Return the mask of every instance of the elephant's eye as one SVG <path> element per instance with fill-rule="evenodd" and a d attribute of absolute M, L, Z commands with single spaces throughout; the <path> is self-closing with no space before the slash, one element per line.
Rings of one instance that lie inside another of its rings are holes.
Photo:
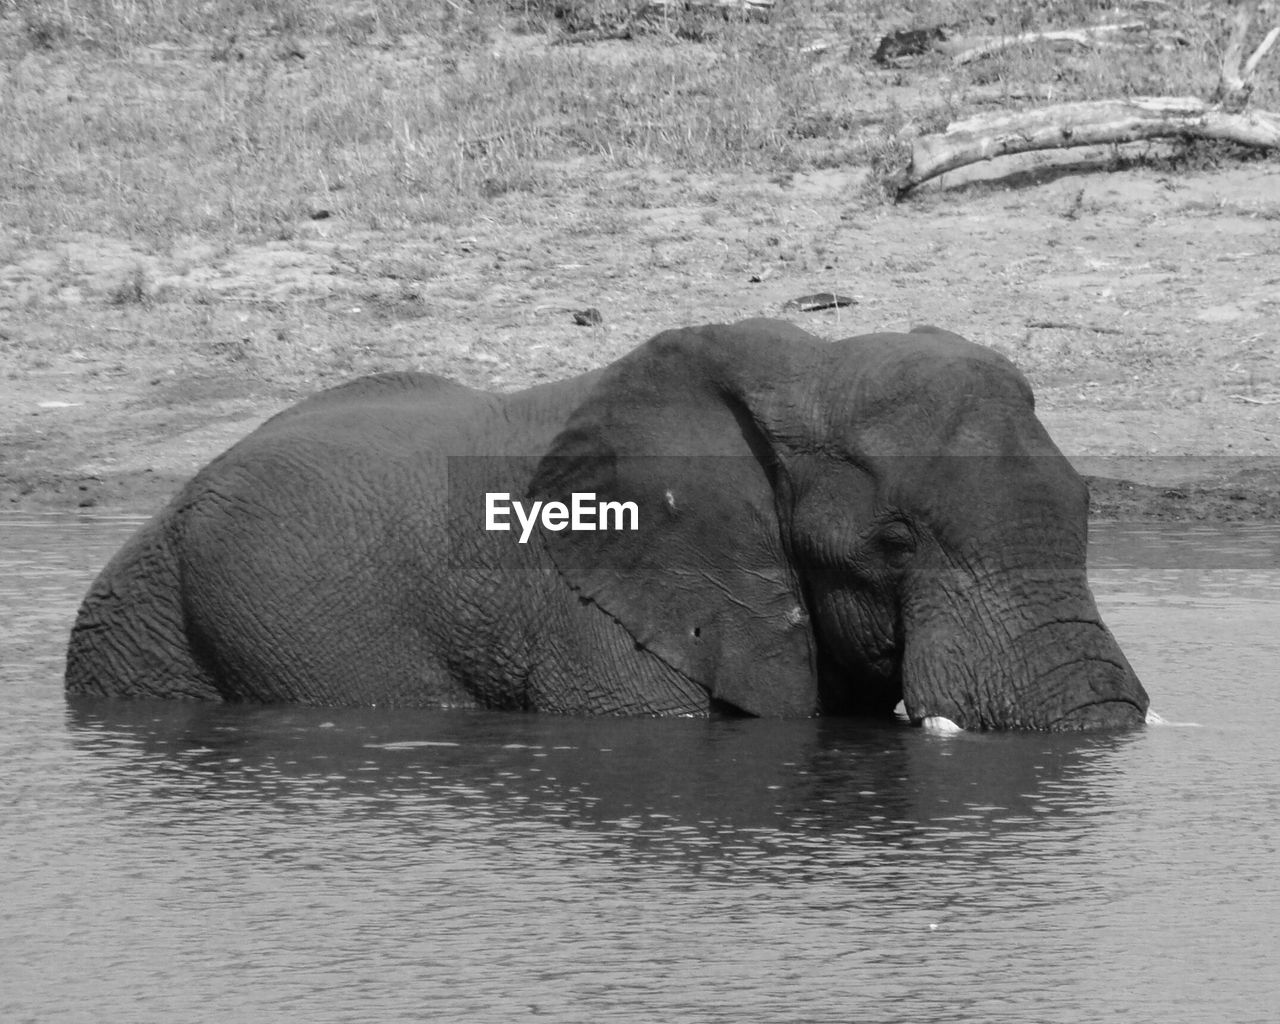
<path fill-rule="evenodd" d="M 883 524 L 876 532 L 874 542 L 881 554 L 892 568 L 902 568 L 916 551 L 917 543 L 915 535 L 909 526 L 899 520 L 893 520 Z"/>

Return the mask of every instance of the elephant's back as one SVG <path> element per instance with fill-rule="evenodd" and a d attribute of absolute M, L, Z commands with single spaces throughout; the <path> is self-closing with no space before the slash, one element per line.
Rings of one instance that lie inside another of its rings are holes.
<path fill-rule="evenodd" d="M 484 493 L 504 490 L 522 497 L 535 468 L 572 409 L 576 380 L 505 395 L 480 391 L 433 374 L 404 372 L 365 377 L 317 394 L 276 415 L 201 470 L 178 501 L 184 507 L 220 504 L 235 508 L 268 505 L 273 516 L 288 516 L 295 507 L 332 506 L 335 515 L 353 515 L 366 522 L 372 517 L 414 515 L 439 530 L 462 507 L 472 519 L 472 504 L 484 508 Z"/>
<path fill-rule="evenodd" d="M 370 446 L 372 455 L 386 457 L 401 443 L 419 456 L 542 456 L 599 372 L 509 393 L 484 392 L 435 374 L 420 372 L 393 372 L 363 377 L 311 396 L 265 422 L 247 441 L 285 441 Z"/>
<path fill-rule="evenodd" d="M 312 395 L 266 421 L 252 436 L 315 438 L 343 435 L 368 436 L 371 441 L 407 435 L 419 443 L 435 436 L 447 437 L 458 432 L 494 404 L 496 397 L 435 374 L 416 372 L 392 372 L 363 377 Z"/>

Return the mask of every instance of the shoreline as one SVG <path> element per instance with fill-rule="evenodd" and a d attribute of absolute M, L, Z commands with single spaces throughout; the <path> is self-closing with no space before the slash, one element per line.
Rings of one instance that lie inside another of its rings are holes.
<path fill-rule="evenodd" d="M 1265 523 L 1280 522 L 1280 475 L 1268 460 L 1251 460 L 1252 465 L 1228 480 L 1196 482 L 1175 481 L 1151 482 L 1082 473 L 1090 491 L 1090 522 L 1150 522 Z M 165 506 L 193 474 L 166 469 L 145 469 L 80 475 L 75 473 L 0 474 L 0 510 L 21 513 L 83 513 L 150 516 Z"/>

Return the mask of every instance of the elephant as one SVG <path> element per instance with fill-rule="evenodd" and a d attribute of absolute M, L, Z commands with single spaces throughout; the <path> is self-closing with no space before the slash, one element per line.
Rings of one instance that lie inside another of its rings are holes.
<path fill-rule="evenodd" d="M 570 379 L 503 394 L 475 390 L 434 374 L 398 372 L 365 377 L 317 394 L 278 414 L 202 469 L 108 564 L 85 597 L 70 637 L 65 679 L 68 696 L 192 698 L 212 701 L 505 709 L 587 715 L 811 717 L 859 715 L 947 721 L 967 730 L 1125 728 L 1143 723 L 1149 698 L 1099 613 L 1086 578 L 1088 489 L 1036 418 L 1030 384 L 1004 355 L 934 326 L 826 341 L 783 321 L 761 319 L 663 331 L 612 364 Z"/>

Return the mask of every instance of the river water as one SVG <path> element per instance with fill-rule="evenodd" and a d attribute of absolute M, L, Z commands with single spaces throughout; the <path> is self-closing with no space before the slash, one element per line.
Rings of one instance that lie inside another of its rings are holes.
<path fill-rule="evenodd" d="M 1280 986 L 1280 528 L 1096 527 L 1091 568 L 1099 604 L 1168 724 L 1126 736 L 942 735 L 840 722 L 580 720 L 492 713 L 410 713 L 112 703 L 66 706 L 60 688 L 62 645 L 89 579 L 136 524 L 124 520 L 0 516 L 0 867 L 0 1020 L 53 1022 L 402 1021 L 1021 1021 L 1275 1022 Z"/>

